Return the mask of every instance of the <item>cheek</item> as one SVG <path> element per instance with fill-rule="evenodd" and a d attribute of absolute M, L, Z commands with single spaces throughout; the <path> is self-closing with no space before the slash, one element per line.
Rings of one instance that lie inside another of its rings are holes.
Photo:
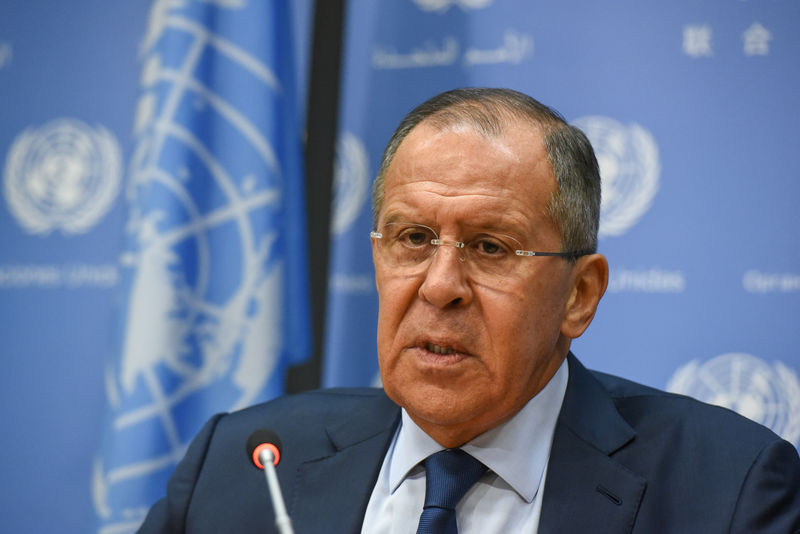
<path fill-rule="evenodd" d="M 376 286 L 378 290 L 379 302 L 377 338 L 380 359 L 387 356 L 387 351 L 391 351 L 393 343 L 398 339 L 397 334 L 401 324 L 416 294 L 414 284 L 409 280 L 393 277 L 386 277 L 376 273 Z"/>
<path fill-rule="evenodd" d="M 521 371 L 525 361 L 531 358 L 535 340 L 540 337 L 536 327 L 538 321 L 534 314 L 529 310 L 513 307 L 507 307 L 494 313 L 485 314 L 486 319 L 487 337 L 493 348 L 491 352 L 495 357 L 495 361 L 487 362 L 487 366 L 494 369 L 500 380 L 505 380 L 509 377 Z"/>
<path fill-rule="evenodd" d="M 487 363 L 501 381 L 514 378 L 515 373 L 520 380 L 520 374 L 530 372 L 537 362 L 551 353 L 559 337 L 561 320 L 560 315 L 561 310 L 553 293 L 541 287 L 529 287 L 530 291 L 517 291 L 511 299 L 508 294 L 501 298 L 485 298 L 483 313 L 486 329 L 485 336 L 493 347 L 494 361 Z"/>

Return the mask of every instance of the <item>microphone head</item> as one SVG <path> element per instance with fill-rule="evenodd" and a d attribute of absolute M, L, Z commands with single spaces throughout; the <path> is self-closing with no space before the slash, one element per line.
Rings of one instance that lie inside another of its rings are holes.
<path fill-rule="evenodd" d="M 265 429 L 260 429 L 253 432 L 247 440 L 246 445 L 247 455 L 258 469 L 264 469 L 264 466 L 259 458 L 262 452 L 266 449 L 272 453 L 274 459 L 273 464 L 277 466 L 280 459 L 282 448 L 281 440 L 275 432 Z"/>

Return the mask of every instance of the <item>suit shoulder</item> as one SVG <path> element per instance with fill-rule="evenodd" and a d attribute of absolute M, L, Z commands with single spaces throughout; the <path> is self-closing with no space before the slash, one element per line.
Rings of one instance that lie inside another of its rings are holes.
<path fill-rule="evenodd" d="M 591 369 L 591 373 L 614 398 L 648 395 L 659 396 L 664 396 L 675 395 L 658 389 L 617 376 Z"/>
<path fill-rule="evenodd" d="M 358 420 L 358 426 L 370 429 L 380 429 L 394 424 L 399 409 L 385 394 L 382 389 L 370 388 L 358 388 L 346 389 L 342 388 L 311 391 L 282 397 L 227 414 L 220 420 L 216 431 L 217 437 L 230 436 L 240 440 L 245 439 L 254 429 L 268 429 L 277 433 L 285 443 L 326 442 L 326 429 L 334 429 L 341 425 L 354 424 L 354 419 Z"/>
<path fill-rule="evenodd" d="M 639 433 L 650 431 L 664 435 L 672 432 L 679 433 L 682 438 L 694 440 L 710 439 L 719 442 L 729 439 L 745 447 L 761 448 L 781 438 L 769 429 L 727 408 L 709 404 L 685 395 L 671 393 L 608 374 L 592 371 L 595 377 L 608 392 L 620 413 Z"/>
<path fill-rule="evenodd" d="M 284 413 L 288 411 L 302 411 L 309 410 L 317 413 L 321 410 L 328 411 L 346 410 L 355 407 L 372 403 L 380 403 L 388 399 L 382 389 L 376 388 L 333 388 L 308 391 L 284 396 L 234 412 L 230 415 L 240 415 L 244 417 L 252 415 L 261 415 L 277 411 Z"/>

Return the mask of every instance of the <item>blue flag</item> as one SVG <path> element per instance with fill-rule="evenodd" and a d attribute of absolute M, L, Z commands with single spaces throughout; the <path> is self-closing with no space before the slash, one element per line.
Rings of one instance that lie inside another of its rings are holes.
<path fill-rule="evenodd" d="M 168 477 L 194 435 L 211 414 L 240 408 L 282 394 L 286 367 L 307 358 L 310 343 L 303 183 L 299 118 L 294 80 L 289 2 L 258 0 L 159 1 L 154 2 L 142 50 L 142 89 L 135 120 L 136 142 L 129 168 L 127 241 L 122 259 L 124 285 L 117 352 L 106 373 L 110 416 L 102 449 L 94 466 L 93 493 L 100 533 L 134 532 L 153 503 L 164 494 Z"/>

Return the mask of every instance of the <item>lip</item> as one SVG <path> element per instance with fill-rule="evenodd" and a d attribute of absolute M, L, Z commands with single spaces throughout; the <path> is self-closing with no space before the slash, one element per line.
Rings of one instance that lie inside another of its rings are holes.
<path fill-rule="evenodd" d="M 425 364 L 437 367 L 445 367 L 455 365 L 473 356 L 466 349 L 458 343 L 449 340 L 439 339 L 426 339 L 419 340 L 410 348 L 418 360 Z"/>

